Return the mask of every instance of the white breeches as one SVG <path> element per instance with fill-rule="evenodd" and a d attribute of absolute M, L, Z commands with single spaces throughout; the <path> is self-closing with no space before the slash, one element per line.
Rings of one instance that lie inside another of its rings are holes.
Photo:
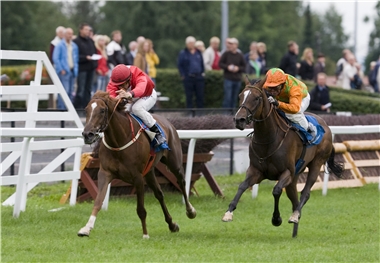
<path fill-rule="evenodd" d="M 153 89 L 152 93 L 150 96 L 138 98 L 134 99 L 133 103 L 127 104 L 126 106 L 126 110 L 138 116 L 149 128 L 155 125 L 156 121 L 148 111 L 155 105 L 157 99 L 157 95 L 155 90 Z"/>
<path fill-rule="evenodd" d="M 292 122 L 297 123 L 301 126 L 306 130 L 308 130 L 308 122 L 304 114 L 304 112 L 308 107 L 310 103 L 310 96 L 309 94 L 302 100 L 301 105 L 299 112 L 294 114 L 290 114 L 286 113 L 287 118 L 292 121 Z"/>

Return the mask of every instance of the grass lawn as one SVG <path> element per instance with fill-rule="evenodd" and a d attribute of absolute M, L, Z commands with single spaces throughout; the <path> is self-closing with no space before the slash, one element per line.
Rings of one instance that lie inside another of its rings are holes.
<path fill-rule="evenodd" d="M 187 219 L 180 194 L 165 193 L 166 203 L 173 218 L 180 226 L 179 233 L 170 233 L 164 219 L 160 206 L 152 194 L 146 194 L 147 223 L 150 240 L 142 239 L 142 232 L 140 222 L 136 213 L 136 200 L 130 197 L 111 198 L 108 211 L 101 211 L 89 238 L 77 236 L 78 230 L 85 225 L 90 215 L 92 207 L 91 203 L 78 204 L 72 207 L 68 205 L 60 205 L 58 201 L 67 188 L 69 184 L 41 185 L 29 193 L 26 210 L 16 219 L 12 217 L 13 207 L 2 207 L 1 216 L 1 262 L 8 262 L 177 262 L 353 262 L 379 262 L 379 192 L 377 183 L 358 188 L 329 190 L 327 196 L 322 196 L 320 191 L 312 191 L 310 200 L 304 208 L 297 238 L 291 238 L 292 226 L 287 221 L 291 213 L 291 205 L 284 192 L 280 204 L 280 209 L 284 223 L 279 227 L 272 226 L 273 198 L 271 192 L 274 183 L 266 181 L 261 183 L 258 198 L 252 200 L 249 190 L 243 195 L 237 209 L 234 213 L 234 222 L 224 223 L 220 220 L 235 192 L 239 183 L 245 175 L 217 176 L 217 180 L 226 195 L 225 199 L 214 197 L 203 178 L 195 184 L 200 196 L 191 196 L 191 202 L 197 210 L 197 216 L 194 220 Z M 3 202 L 16 188 L 2 187 L 1 198 Z M 63 207 L 61 211 L 51 212 L 47 210 Z"/>

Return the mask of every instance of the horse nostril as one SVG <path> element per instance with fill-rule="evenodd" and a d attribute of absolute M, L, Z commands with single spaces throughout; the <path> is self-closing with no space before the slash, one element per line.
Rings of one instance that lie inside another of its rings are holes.
<path fill-rule="evenodd" d="M 239 121 L 241 122 L 245 122 L 247 120 L 244 118 L 240 118 Z"/>
<path fill-rule="evenodd" d="M 90 132 L 89 132 L 87 136 L 89 137 L 87 138 L 92 138 L 96 135 L 94 133 Z"/>

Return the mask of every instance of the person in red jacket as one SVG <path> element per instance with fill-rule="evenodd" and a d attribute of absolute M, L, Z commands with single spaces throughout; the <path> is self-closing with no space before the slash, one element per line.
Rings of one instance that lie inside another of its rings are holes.
<path fill-rule="evenodd" d="M 151 131 L 156 133 L 155 138 L 158 146 L 167 141 L 162 135 L 156 124 L 156 121 L 148 111 L 155 105 L 157 98 L 156 90 L 154 89 L 155 85 L 149 76 L 138 68 L 138 67 L 130 65 L 118 64 L 112 71 L 111 77 L 106 89 L 109 92 L 110 96 L 119 99 L 124 98 L 128 100 L 132 100 L 133 104 L 128 104 L 130 107 L 129 111 L 137 116 L 148 126 Z"/>

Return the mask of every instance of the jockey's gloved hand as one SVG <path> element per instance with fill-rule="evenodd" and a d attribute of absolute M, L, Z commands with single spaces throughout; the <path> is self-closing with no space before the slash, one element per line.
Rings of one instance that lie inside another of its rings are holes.
<path fill-rule="evenodd" d="M 269 103 L 273 104 L 274 106 L 278 107 L 279 105 L 278 101 L 271 96 L 269 96 L 268 99 Z"/>

